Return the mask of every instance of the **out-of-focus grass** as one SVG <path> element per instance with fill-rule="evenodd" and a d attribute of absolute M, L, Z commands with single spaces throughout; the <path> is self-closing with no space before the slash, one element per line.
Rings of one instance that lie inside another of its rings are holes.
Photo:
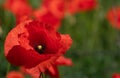
<path fill-rule="evenodd" d="M 60 32 L 66 34 L 70 34 L 73 40 L 73 44 L 69 51 L 66 54 L 66 56 L 71 58 L 73 61 L 74 65 L 71 67 L 59 67 L 61 78 L 104 78 L 111 78 L 112 74 L 116 72 L 120 72 L 120 31 L 114 28 L 110 25 L 106 19 L 106 13 L 110 7 L 111 8 L 114 5 L 120 5 L 120 0 L 99 0 L 99 7 L 95 10 L 87 12 L 82 12 L 71 16 L 67 16 L 63 19 L 61 27 L 59 31 Z M 8 32 L 14 27 L 15 23 L 15 19 L 13 14 L 7 11 L 0 8 L 0 17 L 2 25 L 3 33 L 1 37 L 0 35 L 0 78 L 5 78 L 6 73 L 7 69 L 8 63 L 4 56 L 3 49 L 4 40 Z M 30 0 L 31 5 L 35 8 L 39 5 L 37 1 L 40 1 L 38 0 Z M 15 69 L 17 69 L 17 67 L 15 67 L 11 66 L 10 70 Z"/>

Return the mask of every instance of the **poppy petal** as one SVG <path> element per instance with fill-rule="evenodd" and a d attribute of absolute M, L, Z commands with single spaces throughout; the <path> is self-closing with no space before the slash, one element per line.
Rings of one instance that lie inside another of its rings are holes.
<path fill-rule="evenodd" d="M 56 65 L 64 65 L 69 66 L 73 65 L 73 64 L 71 60 L 71 59 L 63 57 L 64 56 L 60 56 L 56 61 Z"/>
<path fill-rule="evenodd" d="M 61 35 L 61 40 L 62 52 L 65 53 L 70 47 L 72 43 L 72 40 L 70 36 L 68 35 Z"/>
<path fill-rule="evenodd" d="M 50 78 L 60 78 L 57 66 L 55 65 L 50 67 L 49 66 L 48 71 L 45 72 L 49 75 L 50 75 Z"/>
<path fill-rule="evenodd" d="M 27 50 L 19 45 L 17 45 L 13 47 L 9 52 L 7 56 L 8 61 L 14 65 L 19 66 L 24 66 L 28 68 L 33 67 L 40 63 L 40 62 L 44 61 L 52 56 L 48 55 L 49 56 L 45 55 L 39 55 L 38 53 L 31 50 Z"/>

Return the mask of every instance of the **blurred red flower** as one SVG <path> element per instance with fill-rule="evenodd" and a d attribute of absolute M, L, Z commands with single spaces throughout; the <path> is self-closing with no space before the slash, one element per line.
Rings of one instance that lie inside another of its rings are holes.
<path fill-rule="evenodd" d="M 68 11 L 69 12 L 73 14 L 79 12 L 85 11 L 89 11 L 95 9 L 97 6 L 97 1 L 95 0 L 67 0 L 68 4 L 67 3 Z"/>
<path fill-rule="evenodd" d="M 54 64 L 55 60 L 58 58 L 68 50 L 72 42 L 72 40 L 69 35 L 62 35 L 57 32 L 51 31 L 50 27 L 49 27 L 45 24 L 41 22 L 34 20 L 29 20 L 22 23 L 17 26 L 12 30 L 11 30 L 6 38 L 4 47 L 5 49 L 5 55 L 8 61 L 12 64 L 18 66 L 22 66 L 29 70 L 29 71 L 33 71 L 44 72 L 47 68 L 51 66 L 51 64 Z"/>
<path fill-rule="evenodd" d="M 107 19 L 111 25 L 119 29 L 120 29 L 120 7 L 113 7 L 115 8 L 111 8 L 107 13 Z"/>
<path fill-rule="evenodd" d="M 57 17 L 52 13 L 45 7 L 41 7 L 41 8 L 35 11 L 34 12 L 34 17 L 39 20 L 45 23 L 50 25 L 51 27 L 52 25 L 51 30 L 54 31 L 52 30 L 56 31 L 60 26 L 60 22 L 61 24 L 62 19 Z"/>
<path fill-rule="evenodd" d="M 51 12 L 55 15 L 62 16 L 64 16 L 65 13 L 68 12 L 72 14 L 83 11 L 89 11 L 95 9 L 97 6 L 97 0 L 43 0 L 43 5 L 48 7 Z"/>
<path fill-rule="evenodd" d="M 65 9 L 65 1 L 63 0 L 43 0 L 42 6 L 46 8 L 47 8 L 47 10 L 51 12 L 55 17 L 59 18 L 63 18 L 64 17 Z"/>
<path fill-rule="evenodd" d="M 8 73 L 6 77 L 7 78 L 25 78 L 21 72 L 13 71 L 12 71 Z"/>
<path fill-rule="evenodd" d="M 52 30 L 56 30 L 55 31 L 60 27 L 61 22 L 64 17 L 65 11 L 65 2 L 62 0 L 43 0 L 43 1 L 39 9 L 34 11 L 34 14 L 35 18 L 39 19 L 39 20 L 44 22 L 53 26 Z"/>
<path fill-rule="evenodd" d="M 115 74 L 111 77 L 114 78 L 120 78 L 120 74 Z"/>
<path fill-rule="evenodd" d="M 30 5 L 28 4 L 27 0 L 6 0 L 4 4 L 5 9 L 9 10 L 10 11 L 14 14 L 16 18 L 17 24 L 25 19 L 22 18 L 25 16 L 30 16 L 32 13 L 32 9 Z"/>

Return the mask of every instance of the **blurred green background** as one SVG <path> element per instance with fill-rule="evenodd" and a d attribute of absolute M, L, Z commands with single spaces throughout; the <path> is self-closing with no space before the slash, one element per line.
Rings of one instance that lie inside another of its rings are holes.
<path fill-rule="evenodd" d="M 68 15 L 63 19 L 61 27 L 59 31 L 60 33 L 69 34 L 70 34 L 73 40 L 73 44 L 70 49 L 66 54 L 66 56 L 72 59 L 74 64 L 72 67 L 64 67 L 66 66 L 59 67 L 61 78 L 111 78 L 113 73 L 120 73 L 120 30 L 114 28 L 110 25 L 106 19 L 106 12 L 113 6 L 120 6 L 120 0 L 98 0 L 99 4 L 99 7 L 95 10 L 87 12 L 82 12 L 78 13 L 73 16 Z M 6 10 L 5 10 L 1 7 L 4 0 L 0 0 L 0 29 L 2 28 L 2 34 L 0 30 L 0 78 L 5 78 L 7 70 L 8 70 L 9 63 L 7 61 L 4 56 L 4 52 L 3 50 L 4 46 L 4 41 L 7 34 L 14 26 L 15 24 L 15 19 L 14 15 L 10 12 Z M 29 0 L 30 4 L 35 8 L 39 6 L 39 0 Z M 10 65 L 10 70 L 17 69 L 17 67 L 11 66 Z"/>

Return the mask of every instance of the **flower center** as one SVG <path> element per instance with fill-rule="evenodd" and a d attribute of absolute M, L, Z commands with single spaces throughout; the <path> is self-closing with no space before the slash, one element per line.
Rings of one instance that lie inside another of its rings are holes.
<path fill-rule="evenodd" d="M 35 49 L 38 53 L 43 54 L 45 49 L 45 46 L 41 45 L 37 45 L 39 46 L 35 47 Z"/>
<path fill-rule="evenodd" d="M 38 45 L 37 48 L 40 50 L 42 50 L 42 45 Z"/>

